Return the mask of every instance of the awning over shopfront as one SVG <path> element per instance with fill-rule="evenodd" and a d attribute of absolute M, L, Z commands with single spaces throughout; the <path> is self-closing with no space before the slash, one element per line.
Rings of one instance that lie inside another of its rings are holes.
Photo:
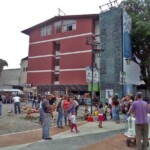
<path fill-rule="evenodd" d="M 66 91 L 64 90 L 73 91 L 88 91 L 88 85 L 38 85 L 37 88 L 38 93 L 39 92 L 54 91 Z"/>

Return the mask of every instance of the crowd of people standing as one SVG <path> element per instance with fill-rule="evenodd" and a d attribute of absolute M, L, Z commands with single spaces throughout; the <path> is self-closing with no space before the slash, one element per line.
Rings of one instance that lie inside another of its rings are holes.
<path fill-rule="evenodd" d="M 122 115 L 125 122 L 127 122 L 130 115 L 133 114 L 135 118 L 135 128 L 136 132 L 137 150 L 147 150 L 147 144 L 149 125 L 148 115 L 146 115 L 150 112 L 149 109 L 149 104 L 148 99 L 144 99 L 141 92 L 137 92 L 135 96 L 128 94 L 124 97 L 121 99 L 119 99 L 118 95 L 114 95 L 109 97 L 108 102 L 104 103 L 103 104 L 100 100 L 96 106 L 96 111 L 94 111 L 94 114 L 97 114 L 99 123 L 98 125 L 101 129 L 103 127 L 102 123 L 103 121 L 107 121 L 109 118 L 113 120 L 116 124 L 120 124 L 120 115 Z M 47 94 L 43 97 L 39 95 L 34 95 L 32 99 L 32 108 L 38 108 L 39 110 L 40 118 L 39 116 L 39 121 L 42 125 L 42 138 L 46 140 L 50 140 L 52 139 L 50 135 L 51 120 L 55 117 L 53 113 L 55 111 L 57 111 L 58 115 L 57 116 L 57 127 L 60 128 L 64 128 L 64 126 L 69 126 L 71 131 L 72 133 L 74 129 L 74 127 L 77 134 L 79 131 L 76 124 L 76 116 L 78 112 L 79 102 L 79 98 L 75 95 L 68 95 L 60 96 L 59 98 L 54 95 L 50 94 Z M 14 112 L 15 114 L 19 114 L 21 113 L 20 106 L 20 100 L 21 98 L 17 95 L 16 95 L 12 98 L 14 105 Z M 85 112 L 84 116 L 87 121 L 88 117 L 92 117 L 91 111 L 87 105 L 85 105 Z M 3 99 L 1 95 L 0 96 L 0 115 L 2 115 L 2 105 Z M 141 139 L 144 139 L 142 145 L 141 143 Z M 110 117 L 107 116 L 110 115 Z"/>
<path fill-rule="evenodd" d="M 143 97 L 142 92 L 137 92 L 135 96 L 131 95 L 133 94 L 128 94 L 120 100 L 119 100 L 117 95 L 115 95 L 109 98 L 109 107 L 111 111 L 112 118 L 117 124 L 120 123 L 120 116 L 118 115 L 122 114 L 125 122 L 127 122 L 129 117 L 132 115 L 134 116 L 135 120 L 135 134 L 137 150 L 147 150 L 147 143 L 149 138 L 150 138 L 148 134 L 149 132 L 149 122 L 148 113 L 150 113 L 150 108 L 149 99 Z"/>
<path fill-rule="evenodd" d="M 64 95 L 54 99 L 54 96 L 47 94 L 46 94 L 45 98 L 41 100 L 40 107 L 40 120 L 42 124 L 42 138 L 46 140 L 50 140 L 52 139 L 50 136 L 50 127 L 51 119 L 53 119 L 53 112 L 55 109 L 58 113 L 57 118 L 57 127 L 59 128 L 63 128 L 65 124 L 65 126 L 69 126 L 72 133 L 74 128 L 77 133 L 79 132 L 77 128 L 76 121 L 76 116 L 78 109 L 79 104 L 77 100 L 77 97 L 73 96 L 68 96 Z M 63 120 L 64 118 L 64 122 Z"/>

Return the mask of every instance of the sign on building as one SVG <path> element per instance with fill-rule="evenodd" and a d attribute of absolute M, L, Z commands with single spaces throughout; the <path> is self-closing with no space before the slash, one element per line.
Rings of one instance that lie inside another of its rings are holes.
<path fill-rule="evenodd" d="M 86 82 L 88 82 L 88 83 L 92 81 L 92 68 L 88 66 L 86 68 Z M 99 81 L 99 73 L 97 68 L 93 68 L 93 83 L 98 83 Z"/>
<path fill-rule="evenodd" d="M 106 89 L 105 92 L 105 98 L 108 99 L 111 97 L 109 96 L 113 96 L 113 89 Z"/>

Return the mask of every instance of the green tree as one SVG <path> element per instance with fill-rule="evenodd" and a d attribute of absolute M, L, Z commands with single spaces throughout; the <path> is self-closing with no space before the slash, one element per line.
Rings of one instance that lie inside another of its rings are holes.
<path fill-rule="evenodd" d="M 139 63 L 141 70 L 142 78 L 146 84 L 147 89 L 149 89 L 150 91 L 150 0 L 123 0 L 121 4 L 126 10 L 131 17 L 132 19 L 132 29 L 131 33 L 132 43 L 133 55 L 140 60 Z"/>

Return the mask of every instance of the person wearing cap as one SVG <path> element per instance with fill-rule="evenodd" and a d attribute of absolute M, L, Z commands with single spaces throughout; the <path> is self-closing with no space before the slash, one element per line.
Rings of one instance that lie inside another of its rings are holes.
<path fill-rule="evenodd" d="M 42 138 L 46 140 L 52 140 L 52 138 L 50 136 L 50 121 L 52 120 L 50 120 L 52 112 L 51 108 L 50 110 L 49 98 L 49 94 L 48 93 L 42 103 L 42 107 L 44 114 L 43 124 L 42 129 Z"/>
<path fill-rule="evenodd" d="M 135 100 L 132 105 L 130 111 L 131 112 L 135 114 L 135 128 L 136 136 L 137 150 L 147 150 L 147 145 L 148 133 L 149 123 L 148 118 L 148 114 L 149 110 L 147 102 L 143 101 L 142 94 L 141 92 L 137 92 L 136 95 Z M 143 143 L 140 142 L 143 140 Z"/>

